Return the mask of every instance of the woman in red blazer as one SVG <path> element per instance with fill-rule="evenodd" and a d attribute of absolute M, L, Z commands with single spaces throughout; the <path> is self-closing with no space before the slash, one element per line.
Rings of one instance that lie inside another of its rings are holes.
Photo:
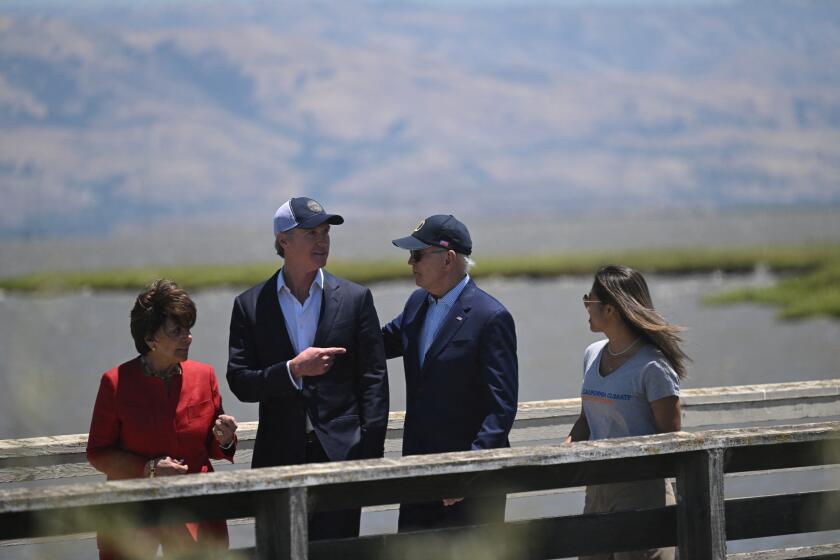
<path fill-rule="evenodd" d="M 196 307 L 187 294 L 171 281 L 158 279 L 138 296 L 131 314 L 131 331 L 139 356 L 106 372 L 102 377 L 94 408 L 87 447 L 87 458 L 94 467 L 107 475 L 108 480 L 190 474 L 213 471 L 209 458 L 232 460 L 236 446 L 236 420 L 224 413 L 216 379 L 212 366 L 187 359 L 192 338 L 190 331 L 196 320 Z M 110 528 L 97 536 L 100 559 L 153 558 L 161 544 L 165 555 L 194 553 L 201 548 L 228 548 L 227 523 L 223 520 L 143 529 Z"/>

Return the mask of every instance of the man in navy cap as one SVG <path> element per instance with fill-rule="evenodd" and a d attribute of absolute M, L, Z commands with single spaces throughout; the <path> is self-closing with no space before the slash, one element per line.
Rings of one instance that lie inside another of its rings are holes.
<path fill-rule="evenodd" d="M 467 227 L 451 215 L 433 215 L 421 222 L 410 236 L 392 241 L 394 245 L 410 251 L 409 264 L 419 288 L 409 297 L 402 313 L 383 328 L 387 358 L 403 357 L 407 396 L 403 440 L 403 455 L 410 455 L 509 447 L 508 434 L 512 427 L 517 407 L 518 375 L 515 328 L 512 316 L 501 303 L 478 287 L 470 277 L 472 243 Z M 486 498 L 467 498 L 451 497 L 440 501 L 400 505 L 399 530 L 408 530 L 504 521 L 505 499 L 503 495 Z"/>
<path fill-rule="evenodd" d="M 327 213 L 317 201 L 299 196 L 284 203 L 274 215 L 275 250 L 284 260 L 284 266 L 268 279 L 236 297 L 231 317 L 227 379 L 233 393 L 243 402 L 259 402 L 259 423 L 252 460 L 252 468 L 282 465 L 382 457 L 389 405 L 387 374 L 379 322 L 370 290 L 325 272 L 330 246 L 330 226 L 344 223 L 342 216 Z M 308 525 L 311 540 L 359 535 L 360 509 L 316 513 Z"/>

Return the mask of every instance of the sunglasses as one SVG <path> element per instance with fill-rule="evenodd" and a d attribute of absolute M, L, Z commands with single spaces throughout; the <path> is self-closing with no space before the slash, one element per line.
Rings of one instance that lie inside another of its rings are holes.
<path fill-rule="evenodd" d="M 601 300 L 595 299 L 591 299 L 588 293 L 583 295 L 583 299 L 582 300 L 585 307 L 587 307 L 592 303 L 602 303 Z"/>
<path fill-rule="evenodd" d="M 423 253 L 421 250 L 410 250 L 411 259 L 415 262 L 420 262 L 423 256 L 438 253 L 448 252 L 448 249 L 439 249 Z"/>

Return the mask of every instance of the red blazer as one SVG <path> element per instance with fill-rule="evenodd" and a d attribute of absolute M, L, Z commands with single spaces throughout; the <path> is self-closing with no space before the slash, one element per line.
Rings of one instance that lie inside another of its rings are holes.
<path fill-rule="evenodd" d="M 215 420 L 223 411 L 218 385 L 212 366 L 189 360 L 182 363 L 182 375 L 172 376 L 168 392 L 164 380 L 144 374 L 142 363 L 139 357 L 103 373 L 93 412 L 87 447 L 87 458 L 94 467 L 107 475 L 108 481 L 141 477 L 146 463 L 151 459 L 166 456 L 184 460 L 189 468 L 189 473 L 211 472 L 210 458 L 232 460 L 234 447 L 227 454 L 221 450 L 212 430 Z M 222 537 L 227 541 L 226 523 L 212 522 L 208 524 L 187 524 L 194 539 L 199 540 L 198 535 L 205 534 L 200 528 L 204 527 L 217 538 Z"/>

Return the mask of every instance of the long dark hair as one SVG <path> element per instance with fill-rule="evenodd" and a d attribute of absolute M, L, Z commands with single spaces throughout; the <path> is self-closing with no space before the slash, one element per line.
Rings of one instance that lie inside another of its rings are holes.
<path fill-rule="evenodd" d="M 692 360 L 679 348 L 683 340 L 678 333 L 684 330 L 683 327 L 669 323 L 662 315 L 655 311 L 647 284 L 641 273 L 629 267 L 620 265 L 607 265 L 600 268 L 595 275 L 593 290 L 601 302 L 612 305 L 617 309 L 621 317 L 630 328 L 659 349 L 682 380 L 687 376 L 686 363 Z"/>

